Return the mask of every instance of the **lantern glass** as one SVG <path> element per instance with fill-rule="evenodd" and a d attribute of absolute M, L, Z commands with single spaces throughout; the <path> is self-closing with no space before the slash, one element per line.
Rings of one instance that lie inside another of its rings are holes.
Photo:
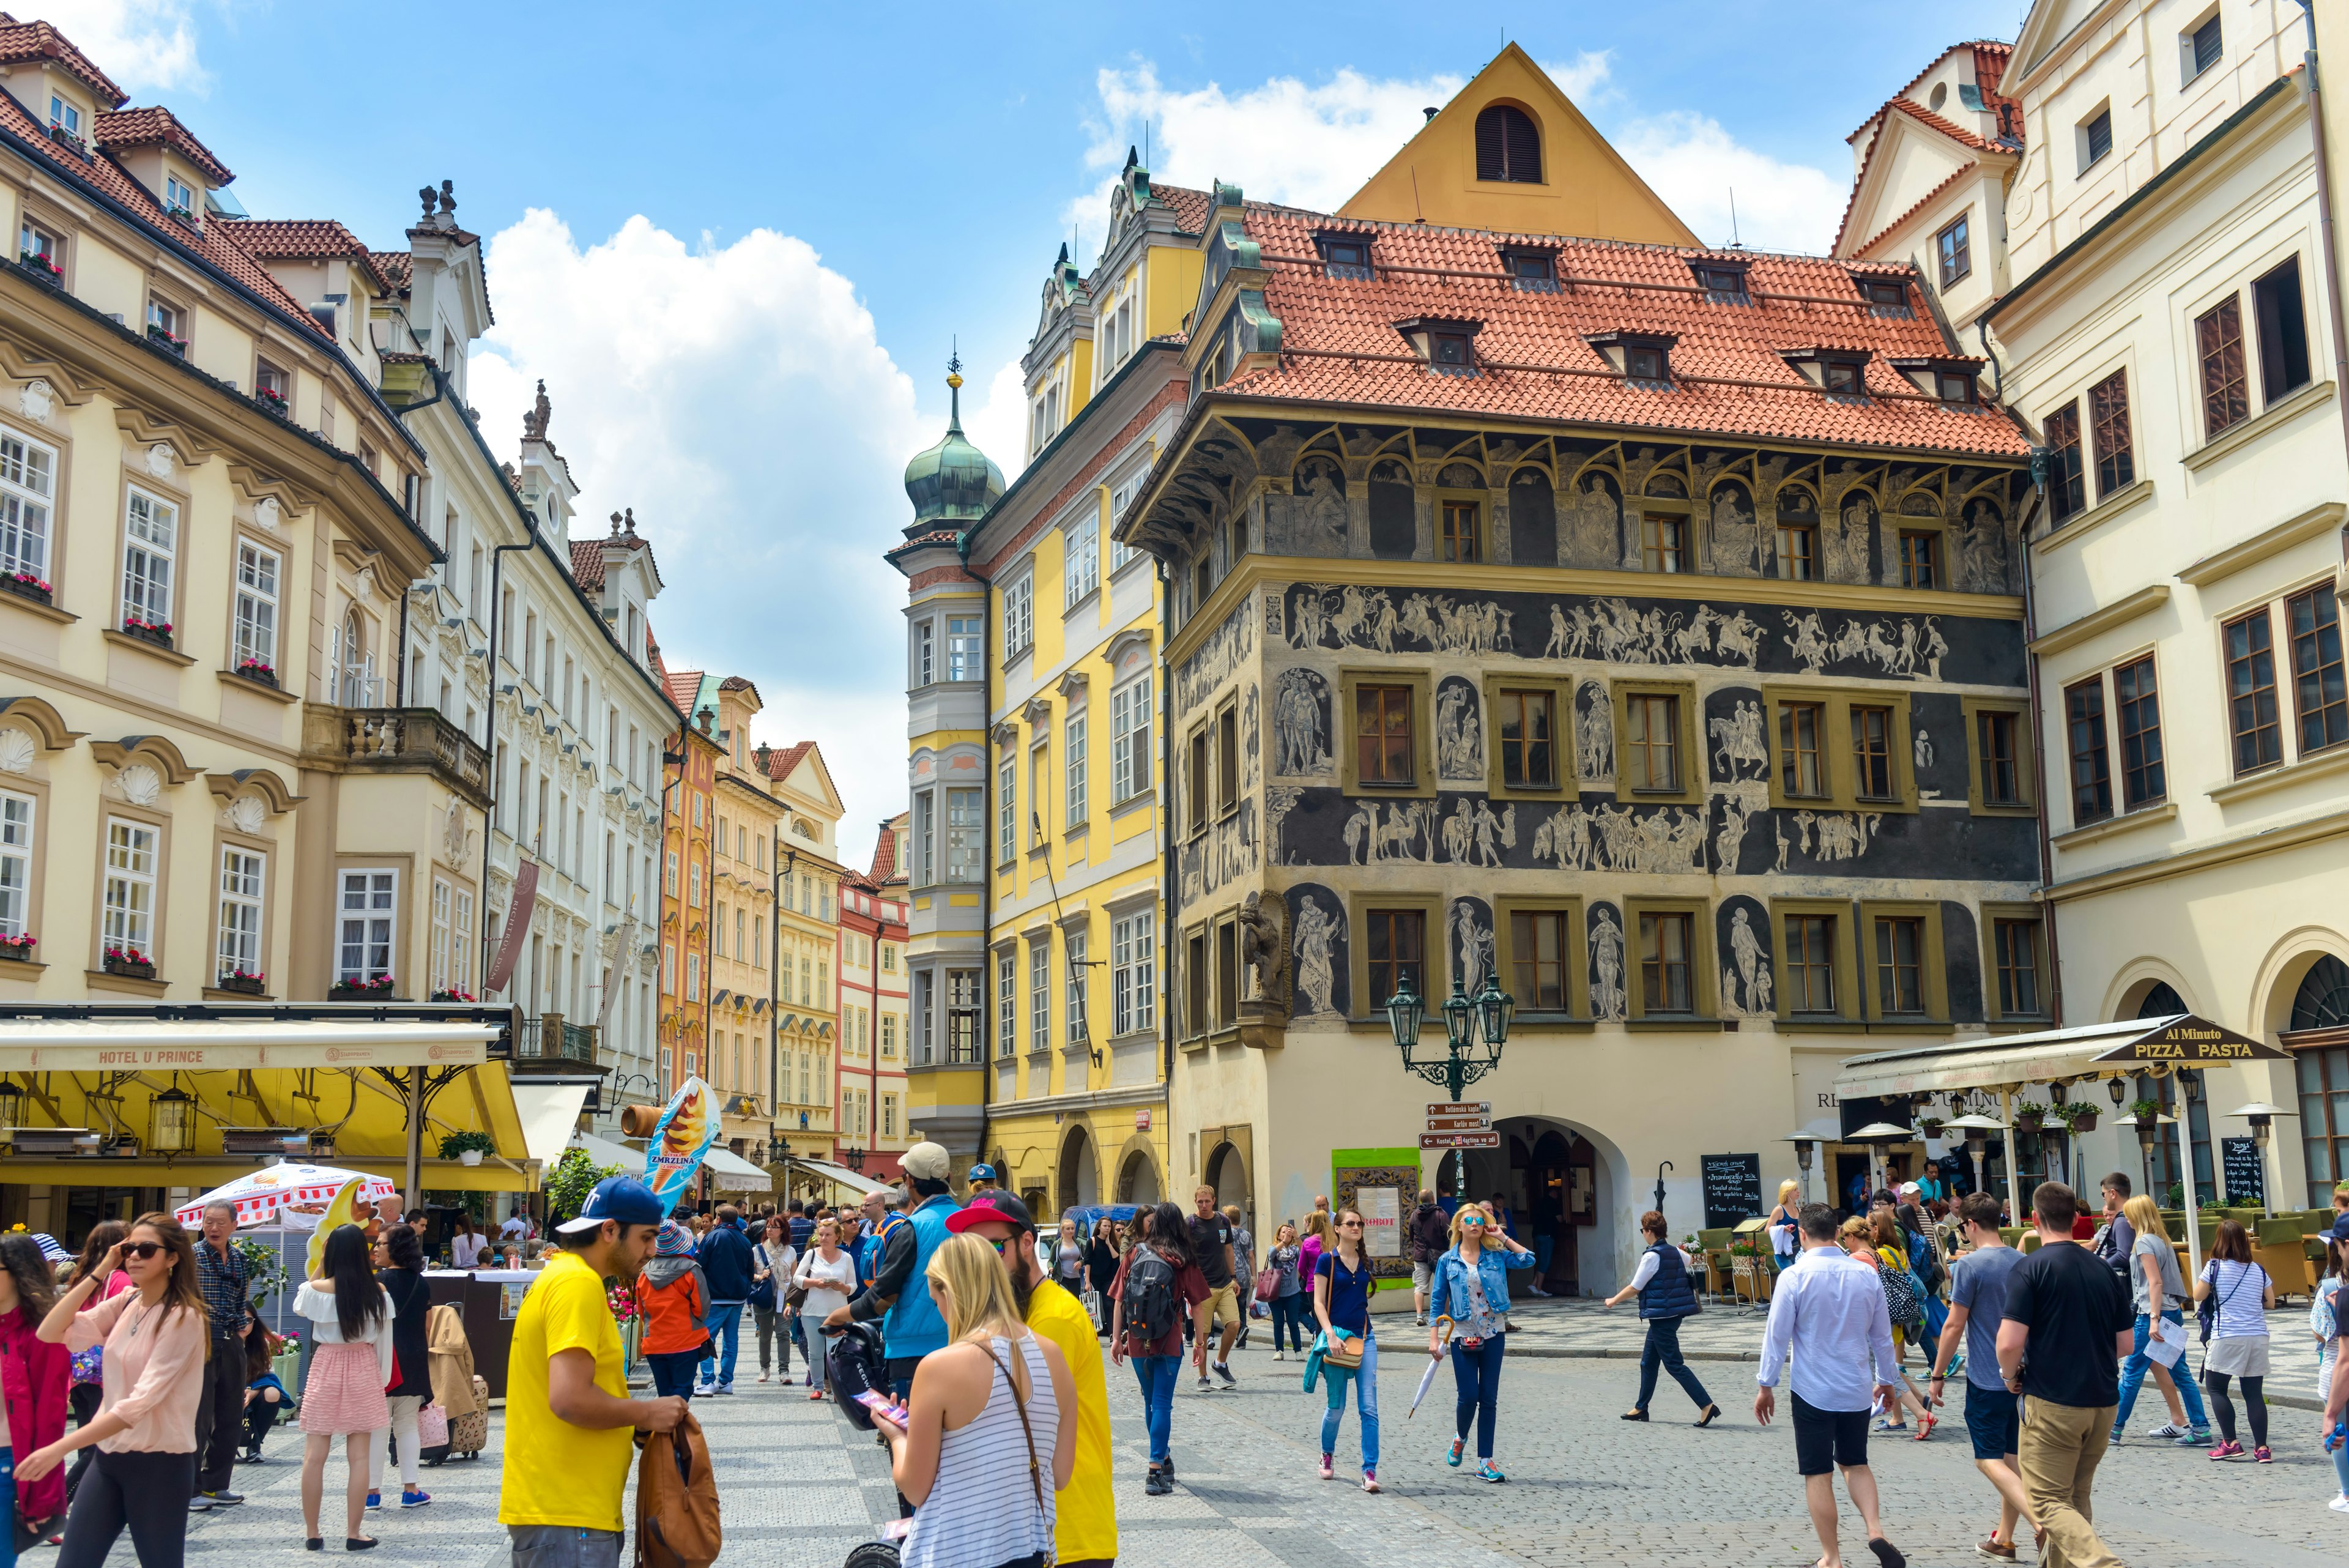
<path fill-rule="evenodd" d="M 1464 1047 L 1469 1038 L 1470 1022 L 1475 1007 L 1464 992 L 1460 976 L 1454 973 L 1451 993 L 1443 1005 L 1447 1040 L 1455 1052 Z"/>
<path fill-rule="evenodd" d="M 1406 1056 L 1417 1047 L 1424 1012 L 1424 1003 L 1415 993 L 1407 974 L 1400 978 L 1397 992 L 1385 1004 L 1394 1042 Z"/>
<path fill-rule="evenodd" d="M 167 1154 L 186 1153 L 194 1147 L 194 1100 L 175 1085 L 155 1096 L 151 1107 L 150 1147 L 157 1152 Z"/>
<path fill-rule="evenodd" d="M 0 1081 L 0 1130 L 13 1131 L 17 1126 L 21 1108 L 21 1092 L 12 1081 Z"/>
<path fill-rule="evenodd" d="M 1515 1005 L 1514 997 L 1499 990 L 1495 977 L 1488 973 L 1484 988 L 1476 999 L 1475 1005 L 1485 1040 L 1496 1054 L 1506 1040 Z"/>
<path fill-rule="evenodd" d="M 2123 1080 L 2116 1075 L 2106 1080 L 2108 1096 L 2116 1109 L 2124 1103 L 2126 1090 Z"/>

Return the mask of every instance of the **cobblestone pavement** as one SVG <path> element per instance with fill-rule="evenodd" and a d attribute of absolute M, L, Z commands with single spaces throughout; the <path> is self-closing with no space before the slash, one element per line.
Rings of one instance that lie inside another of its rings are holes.
<path fill-rule="evenodd" d="M 1646 1426 L 1619 1422 L 1637 1384 L 1635 1366 L 1593 1356 L 1513 1355 L 1504 1375 L 1498 1455 L 1509 1483 L 1487 1487 L 1442 1462 L 1451 1431 L 1452 1378 L 1443 1370 L 1415 1419 L 1404 1418 L 1423 1362 L 1407 1323 L 1381 1318 L 1389 1352 L 1381 1378 L 1383 1496 L 1314 1477 L 1320 1397 L 1300 1392 L 1299 1362 L 1275 1363 L 1262 1341 L 1234 1356 L 1239 1388 L 1195 1394 L 1186 1375 L 1173 1421 L 1177 1493 L 1154 1500 L 1141 1490 L 1146 1459 L 1138 1394 L 1128 1371 L 1110 1371 L 1123 1562 L 1142 1568 L 1361 1568 L 1396 1561 L 1401 1531 L 1412 1568 L 1577 1568 L 1585 1563 L 1702 1566 L 1809 1563 L 1817 1552 L 1803 1512 L 1785 1417 L 1766 1431 L 1752 1422 L 1752 1364 L 1698 1362 L 1697 1370 L 1727 1414 L 1713 1429 L 1691 1430 L 1688 1401 L 1667 1381 Z M 2336 1568 L 2349 1550 L 2349 1520 L 2324 1508 L 2335 1488 L 2306 1414 L 2278 1410 L 2273 1466 L 2212 1465 L 2199 1452 L 2137 1441 L 2109 1455 L 2096 1489 L 2108 1539 L 2127 1562 L 2168 1568 Z M 736 1397 L 694 1401 L 709 1436 L 723 1501 L 727 1565 L 831 1568 L 895 1511 L 884 1453 L 826 1403 L 809 1402 L 801 1388 L 744 1381 Z M 1971 1547 L 1993 1517 L 1956 1412 L 1930 1443 L 1878 1441 L 1872 1448 L 1890 1535 L 1920 1568 L 1975 1562 Z M 502 1415 L 483 1458 L 424 1471 L 430 1507 L 369 1516 L 386 1562 L 411 1568 L 504 1568 L 504 1535 L 495 1520 Z M 301 1564 L 297 1437 L 276 1434 L 268 1465 L 239 1469 L 247 1503 L 192 1520 L 189 1556 L 195 1564 Z M 1597 1333 L 1582 1305 L 1537 1303 L 1517 1314 L 1526 1340 Z M 1358 1438 L 1350 1412 L 1338 1445 L 1340 1478 L 1356 1463 Z M 1847 1547 L 1858 1550 L 1858 1521 L 1847 1506 Z M 110 1563 L 133 1568 L 127 1537 Z M 329 1463 L 329 1510 L 342 1461 Z M 1730 1317 L 1706 1313 L 1708 1334 Z"/>

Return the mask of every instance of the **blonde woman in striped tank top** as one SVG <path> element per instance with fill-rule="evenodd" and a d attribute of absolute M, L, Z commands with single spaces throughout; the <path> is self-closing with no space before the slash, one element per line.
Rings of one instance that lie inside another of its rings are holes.
<path fill-rule="evenodd" d="M 958 1232 L 938 1246 L 925 1272 L 931 1293 L 947 1322 L 952 1343 L 923 1359 L 916 1375 L 904 1428 L 876 1414 L 876 1424 L 890 1442 L 895 1487 L 916 1509 L 900 1552 L 901 1568 L 1041 1568 L 1054 1545 L 1054 1495 L 1072 1473 L 1076 1431 L 1074 1384 L 1059 1348 L 1026 1329 L 1016 1306 L 1008 1270 L 995 1244 L 975 1235 Z"/>

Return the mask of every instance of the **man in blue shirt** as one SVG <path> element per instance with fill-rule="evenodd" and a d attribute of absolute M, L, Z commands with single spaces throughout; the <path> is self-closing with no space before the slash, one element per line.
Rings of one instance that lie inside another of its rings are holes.
<path fill-rule="evenodd" d="M 946 1219 L 961 1207 L 953 1197 L 947 1179 L 951 1157 L 944 1146 L 926 1141 L 906 1150 L 900 1161 L 916 1203 L 904 1223 L 890 1228 L 883 1238 L 883 1257 L 871 1283 L 825 1318 L 826 1330 L 843 1329 L 852 1323 L 882 1318 L 889 1378 L 901 1401 L 909 1396 L 915 1373 L 922 1357 L 947 1345 L 947 1334 L 944 1317 L 930 1295 L 926 1272 L 929 1260 L 947 1235 Z M 823 1347 L 810 1346 L 810 1355 L 823 1354 Z"/>
<path fill-rule="evenodd" d="M 2019 1467 L 2020 1403 L 1999 1372 L 1995 1344 L 2005 1310 L 2009 1275 L 2023 1255 L 2005 1243 L 1999 1230 L 2000 1204 L 1992 1195 L 1976 1192 L 1962 1197 L 1956 1207 L 1971 1249 L 1952 1261 L 1952 1304 L 1932 1361 L 1930 1393 L 1935 1404 L 1940 1404 L 1946 1373 L 1961 1344 L 1964 1346 L 1965 1416 L 1977 1469 L 1992 1482 L 2001 1500 L 2000 1526 L 1976 1550 L 1986 1558 L 2011 1563 L 2016 1561 L 2015 1532 L 2018 1521 L 2031 1520 Z"/>
<path fill-rule="evenodd" d="M 707 1323 L 710 1336 L 710 1351 L 699 1364 L 699 1395 L 731 1395 L 739 1343 L 741 1310 L 751 1288 L 756 1263 L 753 1249 L 742 1227 L 738 1209 L 726 1204 L 717 1210 L 716 1221 L 699 1243 L 698 1262 L 709 1286 L 710 1299 Z"/>

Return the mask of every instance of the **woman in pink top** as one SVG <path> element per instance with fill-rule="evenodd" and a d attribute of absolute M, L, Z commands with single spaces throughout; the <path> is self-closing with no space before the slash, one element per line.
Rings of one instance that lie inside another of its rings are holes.
<path fill-rule="evenodd" d="M 157 1211 L 140 1217 L 98 1266 L 66 1291 L 37 1330 L 41 1340 L 78 1351 L 101 1344 L 105 1346 L 102 1406 L 95 1419 L 30 1454 L 16 1468 L 20 1485 L 47 1477 L 70 1453 L 95 1443 L 98 1456 L 73 1499 L 57 1568 L 99 1568 L 127 1524 L 141 1568 L 182 1568 L 189 1501 L 195 1488 L 197 1407 L 204 1391 L 209 1316 L 196 1275 L 195 1253 L 184 1231 L 170 1215 Z M 83 1313 L 85 1300 L 119 1265 L 134 1286 Z"/>

